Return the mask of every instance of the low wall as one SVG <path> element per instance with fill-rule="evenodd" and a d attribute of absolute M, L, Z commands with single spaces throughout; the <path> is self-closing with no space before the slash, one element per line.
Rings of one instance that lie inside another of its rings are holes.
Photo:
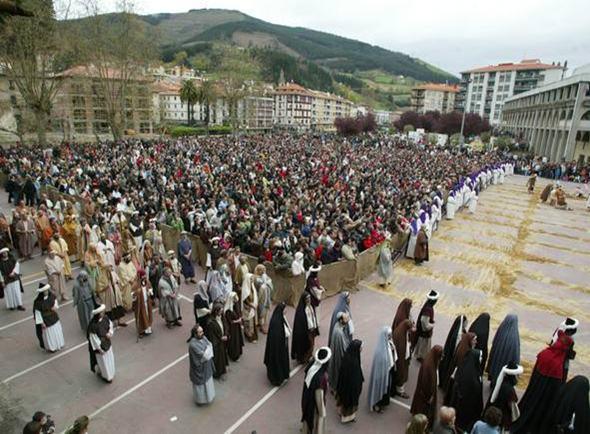
<path fill-rule="evenodd" d="M 320 282 L 326 291 L 326 296 L 332 296 L 344 290 L 355 291 L 359 282 L 369 276 L 375 271 L 378 259 L 380 246 L 375 246 L 358 255 L 354 260 L 342 260 L 334 263 L 323 265 L 319 275 Z M 284 302 L 295 307 L 305 287 L 305 275 L 293 276 L 290 271 L 276 271 L 270 262 L 265 264 L 269 276 L 273 280 L 274 290 L 273 301 L 278 302 Z M 192 244 L 192 260 L 202 267 L 206 265 L 207 247 L 200 238 L 191 234 L 187 234 Z M 176 252 L 181 232 L 163 223 L 160 227 L 162 233 L 163 243 L 166 251 L 171 250 Z M 81 197 L 61 193 L 52 186 L 43 186 L 40 193 L 46 193 L 50 200 L 56 201 L 63 197 L 72 202 L 82 212 L 84 208 L 84 202 Z M 404 234 L 396 234 L 391 241 L 393 247 L 403 251 L 408 237 Z M 249 255 L 245 255 L 252 271 L 258 262 L 258 258 Z"/>

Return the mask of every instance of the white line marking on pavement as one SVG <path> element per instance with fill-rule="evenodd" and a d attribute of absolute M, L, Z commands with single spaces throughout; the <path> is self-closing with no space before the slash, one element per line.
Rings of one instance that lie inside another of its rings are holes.
<path fill-rule="evenodd" d="M 25 370 L 13 375 L 2 381 L 3 385 L 29 372 L 53 361 L 61 357 L 66 355 L 75 350 L 80 348 L 85 345 L 89 342 L 87 340 L 79 344 L 62 352 L 60 352 L 53 356 Z M 128 325 L 136 321 L 134 317 L 124 323 Z M 154 308 L 151 312 L 155 312 L 159 308 Z"/>
<path fill-rule="evenodd" d="M 32 283 L 38 282 L 42 280 L 46 280 L 47 276 L 45 275 L 45 271 L 40 271 L 37 273 L 30 274 L 27 276 L 21 277 L 21 281 L 23 284 L 23 286 L 27 286 L 31 284 Z M 39 276 L 41 275 L 44 276 L 39 279 L 31 280 L 27 282 L 22 282 L 30 277 Z M 72 271 L 75 271 L 80 269 L 80 265 L 76 265 L 78 266 L 72 267 Z"/>
<path fill-rule="evenodd" d="M 407 404 L 396 399 L 390 398 L 390 402 L 391 402 L 409 410 L 411 409 L 410 405 Z"/>
<path fill-rule="evenodd" d="M 29 321 L 33 319 L 33 315 L 27 317 L 9 324 L 0 327 L 0 331 L 7 329 L 11 327 L 27 321 Z M 59 305 L 58 309 L 60 309 L 64 307 L 65 306 L 72 304 L 74 302 L 71 300 Z"/>
<path fill-rule="evenodd" d="M 192 303 L 194 301 L 189 298 L 183 295 L 184 294 L 179 294 L 179 298 L 181 299 Z"/>
<path fill-rule="evenodd" d="M 7 383 L 28 373 L 55 360 L 64 356 L 80 348 L 85 345 L 87 345 L 87 341 L 76 345 L 45 360 L 22 371 L 9 377 L 2 381 L 3 384 L 7 384 Z"/>
<path fill-rule="evenodd" d="M 181 356 L 158 371 L 142 381 L 133 387 L 101 407 L 89 415 L 90 420 L 95 417 L 102 412 L 123 399 L 135 391 L 165 372 L 179 363 L 188 357 L 188 352 Z"/>
<path fill-rule="evenodd" d="M 33 319 L 33 315 L 24 318 L 0 327 L 0 331 L 2 331 L 11 327 Z M 23 287 L 25 287 L 33 283 L 34 283 L 38 282 L 42 280 L 46 280 L 46 276 L 26 283 L 23 283 Z M 74 302 L 71 300 L 59 305 L 58 309 L 71 304 Z M 80 268 L 81 267 L 75 267 L 71 270 L 74 271 Z"/>
<path fill-rule="evenodd" d="M 225 432 L 225 434 L 231 434 L 245 421 L 255 412 L 279 390 L 283 386 L 275 386 L 262 398 L 252 407 L 237 421 L 229 428 Z M 303 365 L 299 365 L 291 371 L 288 378 L 292 378 L 295 375 L 302 369 Z"/>

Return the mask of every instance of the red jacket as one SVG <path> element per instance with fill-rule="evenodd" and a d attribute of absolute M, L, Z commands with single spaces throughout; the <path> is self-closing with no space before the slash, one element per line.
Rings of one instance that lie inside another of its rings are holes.
<path fill-rule="evenodd" d="M 560 330 L 558 333 L 558 337 L 554 344 L 540 352 L 537 357 L 536 370 L 542 375 L 547 377 L 556 378 L 560 380 L 565 381 L 564 365 L 567 358 L 574 343 L 573 339 L 564 332 Z"/>

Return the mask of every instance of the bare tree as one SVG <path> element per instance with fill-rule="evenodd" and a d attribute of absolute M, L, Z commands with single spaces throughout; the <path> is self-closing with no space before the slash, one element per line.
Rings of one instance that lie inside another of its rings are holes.
<path fill-rule="evenodd" d="M 219 70 L 220 86 L 222 89 L 222 95 L 228 106 L 230 124 L 234 132 L 239 128 L 238 109 L 238 105 L 239 101 L 249 94 L 248 86 L 248 82 L 253 82 L 259 78 L 260 72 L 260 66 L 256 60 L 252 58 L 247 50 L 233 49 L 231 53 L 224 53 Z"/>
<path fill-rule="evenodd" d="M 100 0 L 82 0 L 82 4 L 87 16 L 81 23 L 79 30 L 79 36 L 82 43 L 82 53 L 87 70 L 87 75 L 93 79 L 93 91 L 103 102 L 108 124 L 115 140 L 121 138 L 127 125 L 128 114 L 133 110 L 128 100 L 132 95 L 138 82 L 146 80 L 144 72 L 151 60 L 155 58 L 155 50 L 154 35 L 148 35 L 146 26 L 135 16 L 133 2 L 125 0 L 117 2 L 117 14 L 103 14 L 100 8 Z"/>
<path fill-rule="evenodd" d="M 53 102 L 60 86 L 60 80 L 55 79 L 56 74 L 63 68 L 62 54 L 65 47 L 61 42 L 61 34 L 58 29 L 52 0 L 28 0 L 22 3 L 25 8 L 33 13 L 33 17 L 7 17 L 0 28 L 0 65 L 4 70 L 9 80 L 13 82 L 25 104 L 25 108 L 31 112 L 35 119 L 37 138 L 39 144 L 45 144 Z"/>

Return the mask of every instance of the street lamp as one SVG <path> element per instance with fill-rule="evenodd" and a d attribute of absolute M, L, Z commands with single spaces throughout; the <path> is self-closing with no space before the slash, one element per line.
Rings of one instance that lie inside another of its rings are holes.
<path fill-rule="evenodd" d="M 464 147 L 464 127 L 466 111 L 467 99 L 468 92 L 468 87 L 472 80 L 468 79 L 462 82 L 466 85 L 466 94 L 465 99 L 463 103 L 463 110 L 461 126 L 460 133 L 460 147 Z"/>

